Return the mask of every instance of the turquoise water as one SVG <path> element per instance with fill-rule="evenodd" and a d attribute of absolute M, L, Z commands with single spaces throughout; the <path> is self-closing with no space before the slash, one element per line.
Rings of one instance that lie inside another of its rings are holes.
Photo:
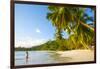
<path fill-rule="evenodd" d="M 60 55 L 55 52 L 49 51 L 28 51 L 28 59 L 26 59 L 26 52 L 24 51 L 16 51 L 15 54 L 15 65 L 28 65 L 33 64 L 31 65 L 35 64 L 33 65 L 38 64 L 44 64 L 57 63 L 65 63 L 70 60 L 70 58 L 66 58 L 68 57 L 64 58 L 60 57 Z"/>

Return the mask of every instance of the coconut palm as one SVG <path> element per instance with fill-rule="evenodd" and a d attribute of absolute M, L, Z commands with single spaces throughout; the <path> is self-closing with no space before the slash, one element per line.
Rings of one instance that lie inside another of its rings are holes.
<path fill-rule="evenodd" d="M 87 24 L 87 21 L 90 20 L 92 21 L 93 19 L 86 14 L 85 11 L 86 8 L 72 7 L 74 8 L 70 7 L 66 7 L 58 6 L 59 7 L 55 6 L 50 6 L 47 8 L 51 11 L 47 14 L 47 18 L 52 21 L 53 26 L 55 26 L 57 30 L 56 33 L 57 31 L 56 35 L 57 33 L 56 37 L 60 39 L 62 38 L 62 34 L 61 36 L 62 30 L 66 30 L 67 28 L 67 33 L 68 31 L 70 35 L 74 35 L 69 37 L 71 38 L 69 39 L 72 43 L 73 42 L 74 45 L 76 45 L 75 48 L 79 48 L 78 45 L 79 43 L 79 46 L 83 45 L 81 46 L 88 49 L 88 46 L 90 42 L 91 44 L 92 37 L 94 32 L 94 28 Z M 71 34 L 72 33 L 74 34 Z"/>
<path fill-rule="evenodd" d="M 50 6 L 47 8 L 51 11 L 47 14 L 47 18 L 53 22 L 51 23 L 55 26 L 56 26 L 57 29 L 66 29 L 66 27 L 68 31 L 71 30 L 70 27 L 71 26 L 67 24 L 69 23 L 73 23 L 74 21 L 74 24 L 76 20 L 77 25 L 79 23 L 83 25 L 84 27 L 88 28 L 93 31 L 94 31 L 94 27 L 93 29 L 90 25 L 86 24 L 87 22 L 85 21 L 92 19 L 91 17 L 90 17 L 86 14 L 84 14 L 85 8 L 73 7 L 74 8 L 70 7 L 66 7 L 58 6 L 59 7 L 55 6 Z"/>
<path fill-rule="evenodd" d="M 76 12 L 76 19 L 78 17 L 78 19 L 77 19 L 79 22 L 78 28 L 77 26 L 76 29 L 76 35 L 80 34 L 78 37 L 80 36 L 81 38 L 80 39 L 80 43 L 86 48 L 90 48 L 88 47 L 89 45 L 90 44 L 91 44 L 94 39 L 93 40 L 94 36 L 94 27 L 91 26 L 87 24 L 89 20 L 90 21 L 93 23 L 94 22 L 93 17 L 87 16 L 89 15 L 84 12 L 85 11 L 81 12 L 80 9 L 77 14 Z M 85 7 L 84 11 L 86 9 Z M 80 16 L 80 14 L 81 14 L 81 15 Z"/>
<path fill-rule="evenodd" d="M 72 15 L 69 9 L 71 8 L 60 7 L 62 6 L 58 7 L 54 6 L 50 6 L 47 8 L 51 11 L 47 14 L 47 19 L 50 20 L 51 20 L 53 26 L 55 26 L 57 30 L 56 32 L 56 36 L 59 40 L 60 39 L 62 38 L 62 34 L 61 34 L 63 29 L 67 28 L 66 27 L 66 23 L 67 25 L 69 21 L 70 22 L 73 18 L 72 19 Z"/>

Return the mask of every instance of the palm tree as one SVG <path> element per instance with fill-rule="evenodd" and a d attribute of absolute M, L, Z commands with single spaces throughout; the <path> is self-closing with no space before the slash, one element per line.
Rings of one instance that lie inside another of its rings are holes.
<path fill-rule="evenodd" d="M 93 22 L 93 17 L 87 16 L 89 15 L 85 13 L 85 9 L 87 8 L 73 8 L 73 12 L 72 10 L 73 13 L 72 14 L 74 15 L 74 19 L 73 22 L 70 23 L 70 25 L 69 30 L 70 28 L 72 32 L 73 32 L 75 33 L 71 35 L 73 36 L 69 36 L 72 38 L 68 39 L 72 42 L 73 42 L 75 48 L 81 48 L 78 46 L 80 46 L 86 49 L 89 49 L 89 45 L 91 45 L 91 44 L 94 40 L 93 41 L 94 37 L 94 27 L 92 27 L 86 23 L 89 21 Z"/>
<path fill-rule="evenodd" d="M 93 17 L 90 16 L 86 13 L 85 12 L 86 8 L 77 8 L 76 10 L 78 11 L 73 11 L 74 15 L 74 21 L 76 21 L 76 22 L 81 24 L 82 25 L 86 28 L 91 29 L 89 30 L 94 31 L 94 28 L 87 24 L 87 21 L 89 21 L 93 22 Z"/>
<path fill-rule="evenodd" d="M 52 23 L 55 27 L 56 25 L 57 30 L 58 28 L 61 29 L 66 29 L 67 26 L 67 30 L 71 29 L 68 27 L 71 27 L 67 24 L 69 23 L 73 23 L 74 21 L 74 24 L 76 20 L 76 23 L 80 23 L 81 24 L 85 27 L 90 29 L 90 30 L 94 31 L 94 27 L 93 29 L 90 25 L 86 24 L 87 22 L 85 21 L 90 20 L 94 20 L 86 14 L 84 13 L 85 9 L 86 8 L 72 7 L 74 8 L 70 7 L 69 7 L 55 6 L 50 6 L 47 8 L 51 11 L 47 14 L 47 18 L 52 21 Z"/>
<path fill-rule="evenodd" d="M 88 43 L 90 39 L 93 40 L 91 39 L 92 37 L 94 32 L 94 28 L 87 24 L 87 20 L 92 20 L 92 18 L 88 16 L 85 12 L 85 8 L 73 7 L 74 8 L 70 7 L 66 7 L 58 6 L 59 7 L 55 6 L 50 6 L 47 8 L 51 11 L 47 14 L 47 18 L 52 21 L 53 26 L 55 26 L 57 30 L 56 33 L 57 31 L 56 35 L 57 33 L 56 37 L 59 39 L 63 38 L 62 37 L 61 32 L 62 34 L 62 30 L 66 30 L 67 28 L 67 33 L 68 31 L 70 35 L 72 35 L 71 33 L 74 33 L 73 36 L 71 36 L 69 37 L 73 37 L 69 39 L 74 43 L 72 44 L 77 44 L 75 45 L 80 44 L 85 47 L 83 48 L 88 48 Z M 88 36 L 87 40 L 86 37 L 86 36 Z M 78 40 L 78 42 L 75 41 Z"/>
<path fill-rule="evenodd" d="M 60 7 L 54 6 L 50 6 L 47 8 L 51 11 L 47 14 L 47 18 L 49 21 L 50 19 L 53 25 L 54 26 L 55 26 L 57 30 L 56 33 L 56 38 L 61 39 L 62 39 L 62 34 L 61 34 L 63 29 L 67 28 L 66 27 L 66 24 L 72 20 L 72 18 L 71 20 L 72 16 L 69 10 L 71 8 L 66 8 L 65 10 L 65 7 L 61 7 L 60 5 Z"/>

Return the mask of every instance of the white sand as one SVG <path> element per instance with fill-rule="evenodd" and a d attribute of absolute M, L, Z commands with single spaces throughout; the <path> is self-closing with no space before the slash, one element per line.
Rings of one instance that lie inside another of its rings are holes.
<path fill-rule="evenodd" d="M 92 50 L 72 50 L 70 51 L 57 51 L 58 55 L 59 53 L 61 57 L 66 57 L 73 58 L 68 62 L 81 62 L 90 61 L 94 61 L 94 51 Z"/>

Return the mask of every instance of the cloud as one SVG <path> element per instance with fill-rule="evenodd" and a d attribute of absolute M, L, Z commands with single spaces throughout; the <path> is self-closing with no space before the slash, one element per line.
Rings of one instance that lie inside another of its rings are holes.
<path fill-rule="evenodd" d="M 40 29 L 37 28 L 36 31 L 37 33 L 41 33 Z"/>
<path fill-rule="evenodd" d="M 49 40 L 43 39 L 33 39 L 29 37 L 30 38 L 27 37 L 22 40 L 16 40 L 15 43 L 15 47 L 27 47 L 25 48 L 35 46 L 43 44 Z"/>

